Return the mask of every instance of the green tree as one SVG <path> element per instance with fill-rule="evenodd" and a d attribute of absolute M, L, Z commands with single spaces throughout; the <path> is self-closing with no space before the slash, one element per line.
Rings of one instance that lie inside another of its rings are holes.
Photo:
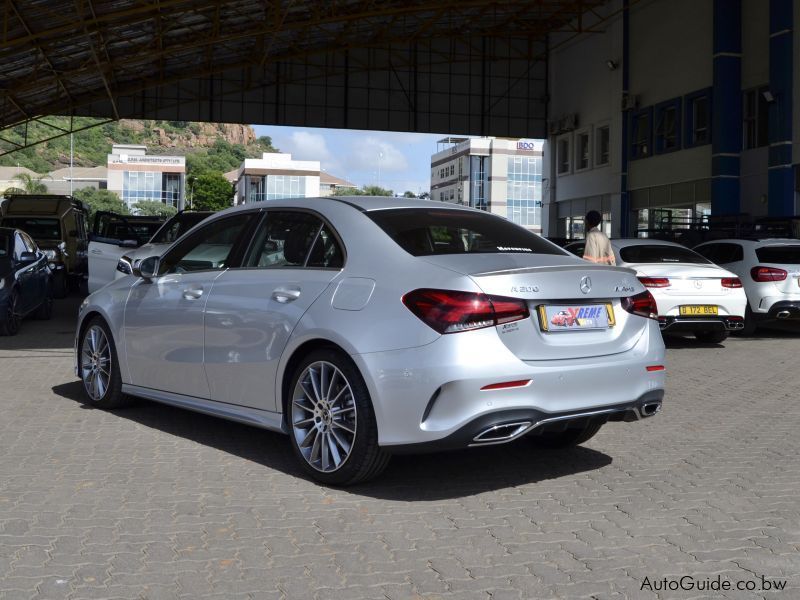
<path fill-rule="evenodd" d="M 94 214 L 99 211 L 105 211 L 120 214 L 128 214 L 129 212 L 125 203 L 121 200 L 117 194 L 108 190 L 102 190 L 90 187 L 74 190 L 73 195 L 75 198 L 82 201 L 87 205 L 89 212 L 90 224 L 93 220 Z"/>
<path fill-rule="evenodd" d="M 406 198 L 415 198 L 418 196 L 412 192 L 413 191 L 406 191 L 404 192 L 403 197 Z"/>
<path fill-rule="evenodd" d="M 333 192 L 332 196 L 352 196 L 365 195 L 361 190 L 357 188 L 347 187 L 337 187 Z"/>
<path fill-rule="evenodd" d="M 36 177 L 27 173 L 19 173 L 13 176 L 13 179 L 19 182 L 20 186 L 7 189 L 5 195 L 21 194 L 25 195 L 42 194 L 48 194 L 48 189 L 46 184 L 41 181 L 49 176 L 40 176 Z"/>
<path fill-rule="evenodd" d="M 393 196 L 394 194 L 393 190 L 386 189 L 376 185 L 364 185 L 362 189 L 364 195 L 373 196 Z"/>
<path fill-rule="evenodd" d="M 137 215 L 147 216 L 168 217 L 175 215 L 178 212 L 176 208 L 158 201 L 139 201 L 132 206 Z"/>
<path fill-rule="evenodd" d="M 217 211 L 231 206 L 234 194 L 234 189 L 230 182 L 227 181 L 221 173 L 210 171 L 206 171 L 189 180 L 192 208 L 199 210 Z"/>

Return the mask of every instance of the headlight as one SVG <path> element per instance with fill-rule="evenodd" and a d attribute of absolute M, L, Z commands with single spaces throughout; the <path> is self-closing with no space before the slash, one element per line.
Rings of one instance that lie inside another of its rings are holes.
<path fill-rule="evenodd" d="M 84 299 L 80 305 L 79 310 L 79 312 L 82 312 L 89 304 L 89 299 L 88 297 Z"/>
<path fill-rule="evenodd" d="M 47 249 L 43 251 L 48 260 L 55 260 L 58 256 L 58 252 L 54 249 Z"/>
<path fill-rule="evenodd" d="M 122 256 L 118 261 L 116 268 L 116 270 L 127 275 L 132 275 L 132 262 L 130 258 L 126 256 Z"/>

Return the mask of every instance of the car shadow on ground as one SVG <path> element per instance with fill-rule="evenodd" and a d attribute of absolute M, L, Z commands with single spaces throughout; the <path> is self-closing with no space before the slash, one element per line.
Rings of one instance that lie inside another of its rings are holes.
<path fill-rule="evenodd" d="M 404 501 L 435 500 L 463 497 L 497 489 L 508 488 L 595 470 L 611 464 L 612 458 L 604 453 L 585 447 L 557 450 L 539 449 L 523 439 L 510 444 L 432 454 L 394 456 L 386 471 L 376 480 L 348 488 L 348 493 L 381 499 Z M 295 477 L 309 479 L 297 465 L 287 438 L 283 435 L 154 402 L 140 400 L 131 406 L 113 412 L 118 417 L 234 455 Z M 74 381 L 52 387 L 54 394 L 78 403 L 88 410 L 97 410 L 86 403 L 81 382 Z"/>
<path fill-rule="evenodd" d="M 29 315 L 22 320 L 18 334 L 14 336 L 5 336 L 0 339 L 0 349 L 25 351 L 28 358 L 28 352 L 32 351 L 43 356 L 62 355 L 66 353 L 72 354 L 78 310 L 83 297 L 73 294 L 63 299 L 55 299 L 53 305 L 53 316 L 51 320 L 38 320 Z"/>
<path fill-rule="evenodd" d="M 721 343 L 701 343 L 691 335 L 664 335 L 664 341 L 667 349 L 713 348 L 724 348 L 726 344 L 733 342 L 745 341 L 791 339 L 800 339 L 800 325 L 788 323 L 783 324 L 767 324 L 759 327 L 755 334 L 748 336 L 744 336 L 737 334 L 731 334 L 726 340 Z"/>

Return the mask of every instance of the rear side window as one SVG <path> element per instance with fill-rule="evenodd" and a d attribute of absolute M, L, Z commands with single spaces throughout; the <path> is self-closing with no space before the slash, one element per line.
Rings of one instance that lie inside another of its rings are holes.
<path fill-rule="evenodd" d="M 681 263 L 708 264 L 711 262 L 699 254 L 689 249 L 676 246 L 658 245 L 633 245 L 622 248 L 619 252 L 623 261 L 627 263 Z"/>
<path fill-rule="evenodd" d="M 756 249 L 756 254 L 759 262 L 782 264 L 800 264 L 800 245 L 783 245 L 779 246 L 765 246 Z"/>
<path fill-rule="evenodd" d="M 700 254 L 711 261 L 718 264 L 725 264 L 735 262 L 743 261 L 743 249 L 741 245 L 732 243 L 717 243 L 715 244 L 710 244 L 694 249 Z"/>
<path fill-rule="evenodd" d="M 565 251 L 537 235 L 500 217 L 484 213 L 461 210 L 413 209 L 370 210 L 366 213 L 383 231 L 412 256 L 424 256 L 444 254 L 515 253 L 566 255 Z"/>
<path fill-rule="evenodd" d="M 254 238 L 253 247 L 244 266 L 255 268 L 299 268 L 304 267 L 322 226 L 322 220 L 313 214 L 297 211 L 268 211 Z"/>

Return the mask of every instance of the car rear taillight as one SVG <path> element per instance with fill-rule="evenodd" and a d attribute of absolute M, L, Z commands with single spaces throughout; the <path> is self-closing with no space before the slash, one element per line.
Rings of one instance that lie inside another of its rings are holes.
<path fill-rule="evenodd" d="M 638 277 L 639 281 L 646 287 L 653 288 L 664 288 L 670 286 L 670 281 L 668 278 L 656 277 Z"/>
<path fill-rule="evenodd" d="M 784 281 L 787 276 L 787 271 L 777 268 L 762 266 L 757 266 L 752 268 L 750 272 L 753 280 L 757 282 Z"/>
<path fill-rule="evenodd" d="M 732 278 L 722 278 L 721 283 L 722 287 L 727 288 L 741 288 L 742 284 L 741 280 L 737 277 Z"/>
<path fill-rule="evenodd" d="M 429 326 L 440 333 L 453 333 L 483 328 L 528 318 L 530 314 L 525 300 L 468 292 L 431 289 L 418 289 L 403 296 L 402 300 L 406 307 Z"/>
<path fill-rule="evenodd" d="M 658 319 L 658 310 L 656 301 L 650 292 L 646 290 L 634 296 L 621 298 L 622 308 L 629 313 L 653 319 Z"/>

